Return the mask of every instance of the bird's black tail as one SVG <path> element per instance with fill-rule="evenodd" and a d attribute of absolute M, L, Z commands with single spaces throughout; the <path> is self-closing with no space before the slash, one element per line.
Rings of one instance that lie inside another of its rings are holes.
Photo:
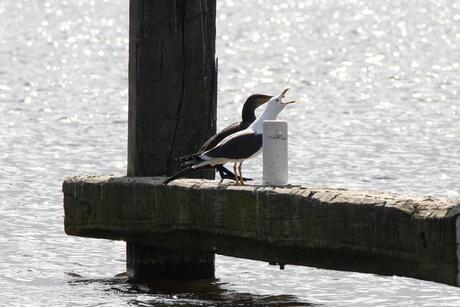
<path fill-rule="evenodd" d="M 188 166 L 178 171 L 166 179 L 162 182 L 163 185 L 167 185 L 169 182 L 174 180 L 183 176 L 189 172 L 195 170 L 191 167 L 193 166 Z"/>
<path fill-rule="evenodd" d="M 174 160 L 178 162 L 182 165 L 187 164 L 195 160 L 200 154 L 201 153 L 195 153 L 195 154 L 179 157 Z"/>

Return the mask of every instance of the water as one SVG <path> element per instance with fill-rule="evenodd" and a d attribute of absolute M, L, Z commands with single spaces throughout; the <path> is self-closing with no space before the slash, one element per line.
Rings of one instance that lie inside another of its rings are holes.
<path fill-rule="evenodd" d="M 406 278 L 390 277 L 289 266 L 283 271 L 264 263 L 217 256 L 217 280 L 192 283 L 163 282 L 149 285 L 129 285 L 123 275 L 125 268 L 124 243 L 69 237 L 64 234 L 61 183 L 65 175 L 104 174 L 123 175 L 126 168 L 127 100 L 128 1 L 48 0 L 44 1 L 2 0 L 0 4 L 0 264 L 0 305 L 14 306 L 179 305 L 279 305 L 308 304 L 341 305 L 460 306 L 460 290 L 449 286 Z M 381 1 L 373 3 L 362 1 L 244 1 L 220 0 L 218 4 L 217 54 L 219 58 L 220 78 L 218 119 L 220 128 L 239 118 L 234 112 L 246 95 L 256 92 L 274 94 L 289 86 L 291 90 L 288 96 L 300 101 L 286 108 L 280 117 L 290 122 L 290 182 L 310 185 L 393 191 L 414 194 L 460 198 L 460 108 L 459 103 L 460 73 L 460 1 Z M 244 164 L 244 174 L 260 181 L 260 158 Z"/>

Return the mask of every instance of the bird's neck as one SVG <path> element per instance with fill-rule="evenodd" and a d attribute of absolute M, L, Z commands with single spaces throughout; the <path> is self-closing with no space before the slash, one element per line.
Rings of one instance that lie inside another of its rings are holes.
<path fill-rule="evenodd" d="M 272 104 L 267 105 L 267 107 L 251 125 L 249 128 L 251 128 L 257 134 L 261 134 L 263 129 L 263 121 L 268 120 L 275 120 L 279 114 L 284 108 L 284 107 L 285 106 L 278 103 L 276 104 L 278 105 Z"/>
<path fill-rule="evenodd" d="M 245 105 L 243 107 L 242 114 L 242 118 L 243 122 L 246 122 L 251 123 L 256 119 L 255 112 L 256 106 L 255 104 L 250 102 L 251 103 L 245 103 Z"/>

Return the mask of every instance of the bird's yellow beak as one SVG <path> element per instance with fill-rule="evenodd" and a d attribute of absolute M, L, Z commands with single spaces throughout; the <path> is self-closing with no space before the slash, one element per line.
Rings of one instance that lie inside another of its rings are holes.
<path fill-rule="evenodd" d="M 289 88 L 285 88 L 287 89 L 283 90 L 280 96 L 283 98 L 284 98 L 286 93 L 288 92 Z"/>
<path fill-rule="evenodd" d="M 288 92 L 289 88 L 286 88 L 285 91 L 284 89 L 280 95 L 281 98 L 285 98 L 285 94 Z M 288 104 L 295 103 L 295 100 L 291 100 L 293 101 L 283 102 L 280 103 L 286 105 Z"/>

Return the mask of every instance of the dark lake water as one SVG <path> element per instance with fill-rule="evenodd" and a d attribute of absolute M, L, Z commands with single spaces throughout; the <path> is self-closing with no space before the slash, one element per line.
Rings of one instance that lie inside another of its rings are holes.
<path fill-rule="evenodd" d="M 149 285 L 130 285 L 125 281 L 125 247 L 123 242 L 68 237 L 64 235 L 61 184 L 66 175 L 105 174 L 124 175 L 126 166 L 127 105 L 128 1 L 62 0 L 1 0 L 0 8 L 0 306 L 115 306 L 236 305 L 283 306 L 318 304 L 333 306 L 460 306 L 460 290 L 449 286 L 406 278 L 288 266 L 282 271 L 266 263 L 216 256 L 217 280 L 184 283 L 164 281 Z M 454 1 L 263 1 L 243 1 L 220 0 L 218 4 L 217 53 L 219 60 L 219 128 L 237 120 L 242 100 L 250 93 L 277 93 L 287 86 L 291 88 L 290 95 L 299 102 L 284 111 L 279 118 L 289 120 L 290 182 L 308 185 L 391 191 L 420 195 L 431 195 L 460 199 L 460 1 Z M 261 180 L 261 159 L 245 163 L 245 175 Z"/>

